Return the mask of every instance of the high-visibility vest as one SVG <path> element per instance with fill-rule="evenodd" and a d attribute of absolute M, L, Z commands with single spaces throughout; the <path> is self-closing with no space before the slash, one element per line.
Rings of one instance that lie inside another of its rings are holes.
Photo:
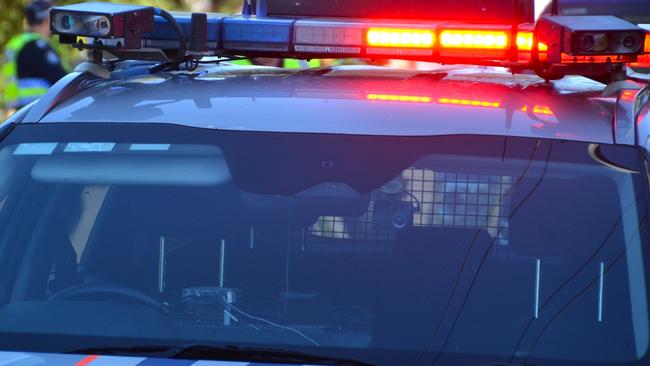
<path fill-rule="evenodd" d="M 314 59 L 309 61 L 294 59 L 283 59 L 282 66 L 284 68 L 295 69 L 317 67 L 322 66 L 320 60 Z M 249 65 L 254 65 L 249 59 L 242 59 L 240 60 L 230 61 L 231 64 L 240 65 L 240 66 Z"/>
<path fill-rule="evenodd" d="M 239 60 L 228 61 L 230 64 L 242 66 L 250 66 L 255 65 L 249 60 L 251 59 L 237 59 Z"/>
<path fill-rule="evenodd" d="M 307 68 L 320 67 L 321 63 L 319 59 L 313 59 L 308 61 L 304 60 L 292 59 L 284 59 L 283 62 L 283 68 L 296 69 Z"/>
<path fill-rule="evenodd" d="M 4 80 L 4 91 L 3 96 L 5 107 L 10 108 L 15 108 L 23 106 L 39 98 L 45 94 L 51 85 L 48 80 L 39 78 L 18 78 L 18 68 L 17 63 L 18 55 L 27 43 L 44 39 L 37 33 L 24 33 L 11 39 L 6 47 L 4 63 L 2 67 L 2 77 Z"/>

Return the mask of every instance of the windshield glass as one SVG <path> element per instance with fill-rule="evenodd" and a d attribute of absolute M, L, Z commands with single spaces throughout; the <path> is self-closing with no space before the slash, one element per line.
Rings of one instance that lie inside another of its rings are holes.
<path fill-rule="evenodd" d="M 171 344 L 235 345 L 299 351 L 315 355 L 361 360 L 378 365 L 480 365 L 491 362 L 530 363 L 536 365 L 645 364 L 649 338 L 647 295 L 647 184 L 642 153 L 635 147 L 596 145 L 578 142 L 482 136 L 393 137 L 224 132 L 174 126 L 146 125 L 61 124 L 17 127 L 0 145 L 0 334 L 0 347 L 7 350 L 62 352 L 91 348 Z"/>

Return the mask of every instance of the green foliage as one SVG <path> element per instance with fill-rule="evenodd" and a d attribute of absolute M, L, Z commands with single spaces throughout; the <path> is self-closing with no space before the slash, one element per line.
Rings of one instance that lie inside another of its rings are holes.
<path fill-rule="evenodd" d="M 22 7 L 24 6 L 22 0 L 6 0 L 5 2 L 6 6 L 4 10 L 0 15 L 0 49 L 3 50 L 9 38 L 22 29 L 23 25 L 23 14 Z"/>

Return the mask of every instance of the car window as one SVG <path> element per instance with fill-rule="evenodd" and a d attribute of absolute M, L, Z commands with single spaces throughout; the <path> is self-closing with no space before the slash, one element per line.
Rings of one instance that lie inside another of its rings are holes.
<path fill-rule="evenodd" d="M 97 345 L 196 344 L 240 345 L 289 349 L 389 365 L 412 365 L 418 362 L 479 365 L 491 362 L 529 362 L 533 364 L 643 364 L 650 340 L 647 299 L 647 184 L 643 156 L 636 147 L 599 145 L 577 142 L 483 136 L 395 137 L 285 134 L 213 131 L 171 126 L 111 126 L 90 124 L 81 126 L 20 126 L 0 146 L 0 154 L 7 169 L 0 172 L 0 192 L 13 214 L 0 216 L 0 300 L 0 347 L 61 352 Z"/>

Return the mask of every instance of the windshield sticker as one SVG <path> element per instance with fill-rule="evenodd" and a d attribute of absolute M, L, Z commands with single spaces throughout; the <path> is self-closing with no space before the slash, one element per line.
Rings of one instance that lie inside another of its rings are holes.
<path fill-rule="evenodd" d="M 58 144 L 56 143 L 20 143 L 17 147 L 13 154 L 16 155 L 51 155 L 56 148 Z"/>
<path fill-rule="evenodd" d="M 129 150 L 132 151 L 167 151 L 169 150 L 171 145 L 169 144 L 131 144 Z"/>
<path fill-rule="evenodd" d="M 115 146 L 115 143 L 101 142 L 92 142 L 94 143 L 86 142 L 72 142 L 68 143 L 63 152 L 108 152 L 112 151 Z"/>

